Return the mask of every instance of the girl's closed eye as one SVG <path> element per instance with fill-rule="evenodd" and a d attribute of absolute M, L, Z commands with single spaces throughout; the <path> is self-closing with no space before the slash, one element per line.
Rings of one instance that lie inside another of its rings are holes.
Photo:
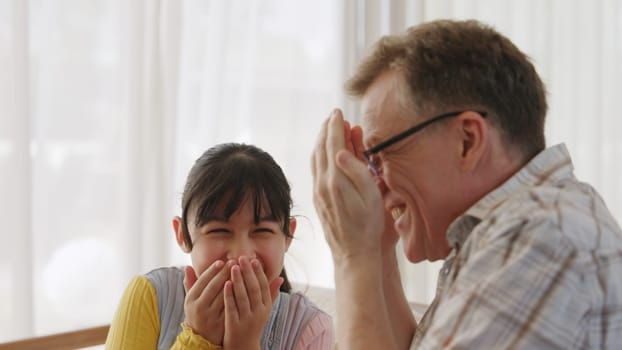
<path fill-rule="evenodd" d="M 258 224 L 253 230 L 253 233 L 262 234 L 274 234 L 281 233 L 281 228 L 279 223 L 275 221 L 271 220 L 261 220 Z"/>
<path fill-rule="evenodd" d="M 230 232 L 232 231 L 225 227 L 208 227 L 205 231 L 204 229 L 205 234 L 227 234 L 232 233 Z"/>
<path fill-rule="evenodd" d="M 274 234 L 275 232 L 275 230 L 271 228 L 267 227 L 259 227 L 254 230 L 254 233 L 265 234 Z"/>

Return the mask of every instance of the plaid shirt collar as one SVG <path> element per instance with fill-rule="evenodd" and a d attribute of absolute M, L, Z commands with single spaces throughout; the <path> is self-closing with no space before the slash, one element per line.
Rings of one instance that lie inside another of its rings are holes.
<path fill-rule="evenodd" d="M 487 194 L 473 205 L 467 211 L 452 222 L 447 231 L 447 241 L 453 249 L 459 250 L 475 227 L 507 199 L 511 194 L 531 188 L 536 185 L 548 182 L 558 182 L 565 179 L 574 179 L 573 171 L 574 167 L 565 144 L 558 144 L 541 152 L 526 165 L 500 186 Z"/>

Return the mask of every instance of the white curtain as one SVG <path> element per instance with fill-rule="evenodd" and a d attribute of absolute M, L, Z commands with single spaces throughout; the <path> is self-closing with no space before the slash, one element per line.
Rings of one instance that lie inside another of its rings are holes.
<path fill-rule="evenodd" d="M 254 143 L 269 151 L 283 167 L 291 182 L 300 225 L 295 240 L 286 259 L 291 278 L 302 283 L 332 285 L 329 254 L 311 204 L 309 158 L 321 121 L 341 99 L 340 86 L 343 79 L 338 21 L 340 10 L 330 0 L 296 3 L 284 0 L 255 1 L 79 0 L 0 0 L 0 111 L 0 222 L 4 223 L 0 251 L 0 341 L 109 323 L 122 291 L 131 277 L 159 266 L 189 263 L 174 242 L 169 220 L 179 213 L 181 191 L 190 166 L 203 151 L 219 142 L 234 141 Z"/>
<path fill-rule="evenodd" d="M 179 213 L 180 196 L 189 167 L 204 150 L 218 142 L 237 141 L 257 144 L 273 154 L 291 180 L 299 229 L 285 262 L 293 281 L 331 287 L 333 282 L 331 259 L 312 205 L 309 159 L 320 124 L 334 106 L 342 106 L 350 120 L 358 119 L 358 104 L 344 97 L 340 87 L 368 45 L 384 34 L 394 33 L 420 21 L 441 18 L 477 18 L 495 26 L 532 57 L 549 90 L 550 111 L 547 124 L 548 143 L 566 142 L 574 159 L 578 176 L 598 188 L 616 217 L 622 220 L 622 187 L 617 180 L 622 174 L 622 139 L 616 137 L 620 126 L 615 108 L 622 82 L 622 6 L 619 0 L 586 1 L 400 0 L 227 1 L 185 0 L 0 0 L 0 219 L 3 224 L 0 249 L 0 341 L 108 323 L 125 285 L 133 275 L 161 266 L 189 262 L 174 243 L 169 218 Z M 408 298 L 424 302 L 432 299 L 438 264 L 402 265 Z"/>

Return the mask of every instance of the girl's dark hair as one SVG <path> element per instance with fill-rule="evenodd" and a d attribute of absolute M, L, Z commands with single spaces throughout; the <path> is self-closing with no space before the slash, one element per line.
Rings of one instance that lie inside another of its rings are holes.
<path fill-rule="evenodd" d="M 201 226 L 217 215 L 223 215 L 225 220 L 229 219 L 239 208 L 247 198 L 252 201 L 254 209 L 254 219 L 257 224 L 260 220 L 262 212 L 267 213 L 275 220 L 282 223 L 282 230 L 287 237 L 292 237 L 289 227 L 292 203 L 290 186 L 282 170 L 270 154 L 255 146 L 235 143 L 223 143 L 209 149 L 198 158 L 189 173 L 182 197 L 182 229 L 184 240 L 188 247 L 192 250 L 192 243 L 189 233 L 187 222 L 189 210 L 194 210 L 196 214 L 195 225 Z M 291 285 L 283 268 L 280 275 L 284 280 L 280 290 L 284 292 L 291 292 Z"/>

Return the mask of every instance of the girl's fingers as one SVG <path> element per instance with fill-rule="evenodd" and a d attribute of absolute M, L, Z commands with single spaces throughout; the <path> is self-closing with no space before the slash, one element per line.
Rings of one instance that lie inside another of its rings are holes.
<path fill-rule="evenodd" d="M 260 262 L 256 259 L 253 259 L 250 263 L 254 275 L 257 282 L 257 292 L 255 293 L 258 300 L 257 301 L 264 305 L 271 305 L 272 303 L 271 291 L 267 277 L 264 272 Z"/>
<path fill-rule="evenodd" d="M 262 296 L 262 292 L 260 283 L 258 279 L 257 270 L 252 263 L 260 266 L 261 275 L 263 271 L 259 262 L 256 258 L 251 261 L 246 257 L 242 257 L 239 259 L 240 263 L 240 268 L 246 289 L 246 293 L 249 299 L 250 309 L 251 311 L 255 309 L 259 304 L 263 304 Z"/>
<path fill-rule="evenodd" d="M 206 303 L 210 304 L 214 302 L 224 286 L 224 283 L 228 280 L 231 267 L 236 263 L 233 261 L 228 261 L 222 269 L 208 281 L 199 298 L 201 301 L 201 303 Z"/>
<path fill-rule="evenodd" d="M 210 313 L 211 312 L 218 312 L 218 316 L 222 315 L 222 313 L 224 309 L 224 286 L 221 288 L 219 288 L 218 292 L 214 297 L 209 306 Z"/>
<path fill-rule="evenodd" d="M 233 291 L 236 307 L 237 305 L 237 311 L 240 317 L 244 317 L 251 312 L 249 297 L 248 297 L 241 270 L 240 266 L 236 265 L 231 268 L 231 281 L 233 285 Z"/>
<path fill-rule="evenodd" d="M 212 279 L 215 276 L 222 270 L 225 265 L 223 261 L 218 260 L 213 263 L 197 278 L 195 273 L 193 269 L 191 274 L 188 274 L 189 270 L 185 268 L 187 282 L 184 282 L 184 286 L 188 286 L 187 294 L 186 298 L 191 300 L 198 299 L 207 285 Z"/>
<path fill-rule="evenodd" d="M 183 285 L 186 293 L 187 295 L 189 291 L 195 283 L 197 279 L 196 273 L 195 273 L 193 268 L 190 266 L 185 266 L 184 268 L 184 272 L 185 276 L 183 281 Z"/>
<path fill-rule="evenodd" d="M 231 281 L 227 281 L 224 286 L 223 290 L 224 294 L 224 301 L 225 325 L 239 322 L 240 317 L 237 306 L 233 290 L 233 284 Z"/>

